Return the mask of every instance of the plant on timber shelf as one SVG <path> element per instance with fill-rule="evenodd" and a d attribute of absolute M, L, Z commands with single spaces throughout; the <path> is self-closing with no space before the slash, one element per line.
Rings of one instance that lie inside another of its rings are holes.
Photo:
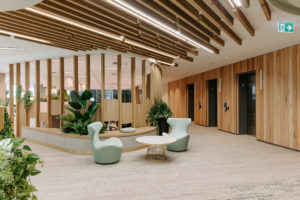
<path fill-rule="evenodd" d="M 67 114 L 60 116 L 61 121 L 62 120 L 66 122 L 65 123 L 62 128 L 63 131 L 67 133 L 73 133 L 83 135 L 88 135 L 87 126 L 92 123 L 96 121 L 92 118 L 98 108 L 98 104 L 95 102 L 89 103 L 91 104 L 87 107 L 88 103 L 88 99 L 89 101 L 93 96 L 92 92 L 90 90 L 86 90 L 80 95 L 75 91 L 71 91 L 70 96 L 70 101 L 68 102 L 71 107 L 67 107 L 65 108 L 71 112 L 71 114 Z"/>
<path fill-rule="evenodd" d="M 32 92 L 29 91 L 25 92 L 25 93 L 22 99 L 24 102 L 24 106 L 26 110 L 29 110 L 31 106 L 34 101 L 35 100 L 31 100 L 31 93 Z"/>
<path fill-rule="evenodd" d="M 22 91 L 22 85 L 18 85 L 16 89 L 16 100 L 18 104 L 21 103 L 22 99 L 22 93 L 21 95 Z"/>

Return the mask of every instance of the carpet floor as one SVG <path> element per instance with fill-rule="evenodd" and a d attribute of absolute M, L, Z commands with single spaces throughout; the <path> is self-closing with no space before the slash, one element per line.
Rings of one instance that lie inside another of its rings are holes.
<path fill-rule="evenodd" d="M 39 154 L 44 163 L 41 174 L 33 178 L 32 181 L 39 191 L 36 193 L 40 200 L 161 200 L 249 200 L 300 200 L 300 152 L 295 151 L 260 142 L 252 136 L 242 135 L 234 135 L 219 131 L 215 128 L 204 127 L 196 125 L 192 125 L 189 130 L 191 137 L 188 151 L 179 153 L 167 152 L 168 160 L 164 162 L 156 162 L 144 160 L 146 149 L 124 153 L 119 163 L 111 165 L 100 165 L 94 163 L 92 156 L 86 155 L 75 155 L 28 142 L 34 152 Z"/>

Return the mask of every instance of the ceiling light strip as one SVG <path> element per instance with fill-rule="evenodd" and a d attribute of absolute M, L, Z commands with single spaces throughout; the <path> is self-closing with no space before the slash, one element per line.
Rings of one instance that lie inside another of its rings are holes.
<path fill-rule="evenodd" d="M 179 58 L 177 57 L 179 56 L 175 56 L 171 54 L 155 49 L 144 45 L 127 39 L 124 39 L 124 42 L 134 46 L 142 48 L 146 50 L 148 50 L 162 55 L 175 59 Z"/>
<path fill-rule="evenodd" d="M 103 35 L 107 37 L 121 41 L 123 40 L 123 36 L 119 36 L 97 29 L 72 21 L 71 20 L 56 16 L 47 12 L 42 11 L 35 8 L 26 8 L 26 10 L 42 15 L 59 21 L 75 26 L 81 28 L 98 34 Z"/>
<path fill-rule="evenodd" d="M 52 43 L 46 40 L 40 39 L 38 38 L 25 35 L 12 32 L 3 30 L 0 30 L 0 33 L 7 34 L 7 35 L 11 35 L 22 38 L 31 40 L 44 43 Z"/>
<path fill-rule="evenodd" d="M 184 35 L 178 31 L 173 29 L 157 20 L 143 12 L 135 8 L 124 1 L 118 0 L 105 0 L 109 3 L 117 7 L 146 22 L 176 37 L 198 48 L 201 48 L 211 53 L 214 53 L 214 51 L 207 47 L 203 45 Z"/>
<path fill-rule="evenodd" d="M 236 4 L 235 5 L 239 7 L 243 5 L 242 4 L 240 0 L 234 0 L 232 1 Z"/>

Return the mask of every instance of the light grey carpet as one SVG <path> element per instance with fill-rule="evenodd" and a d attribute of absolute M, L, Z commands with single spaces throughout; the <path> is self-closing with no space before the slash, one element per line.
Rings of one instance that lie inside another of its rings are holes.
<path fill-rule="evenodd" d="M 94 163 L 92 156 L 84 156 L 67 153 L 30 143 L 34 152 L 38 153 L 45 162 L 42 174 L 33 178 L 33 182 L 39 190 L 37 194 L 40 200 L 152 200 L 165 199 L 180 200 L 282 200 L 300 200 L 300 152 L 290 150 L 256 141 L 255 137 L 243 135 L 238 136 L 218 131 L 214 128 L 210 128 L 192 125 L 189 131 L 191 135 L 189 150 L 181 153 L 167 152 L 169 159 L 165 162 L 152 162 L 144 160 L 146 149 L 131 152 L 123 153 L 121 162 L 113 165 L 99 165 Z"/>

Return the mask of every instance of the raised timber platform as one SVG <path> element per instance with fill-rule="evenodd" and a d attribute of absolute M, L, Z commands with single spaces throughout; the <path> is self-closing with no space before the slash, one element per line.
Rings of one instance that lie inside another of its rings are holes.
<path fill-rule="evenodd" d="M 47 146 L 56 149 L 68 152 L 79 154 L 92 154 L 92 151 L 90 141 L 88 135 L 67 134 L 62 132 L 60 129 L 48 128 L 42 128 L 22 127 L 22 137 L 26 138 L 26 140 L 39 144 Z M 140 149 L 146 147 L 146 145 L 142 145 L 136 142 L 136 138 L 143 136 L 156 135 L 156 127 L 142 127 L 140 128 L 136 128 L 136 132 L 132 133 L 123 133 L 119 131 L 108 131 L 102 134 L 99 134 L 99 138 L 102 140 L 112 137 L 116 137 L 120 138 L 123 143 L 124 147 L 123 151 L 126 152 L 135 150 Z"/>

